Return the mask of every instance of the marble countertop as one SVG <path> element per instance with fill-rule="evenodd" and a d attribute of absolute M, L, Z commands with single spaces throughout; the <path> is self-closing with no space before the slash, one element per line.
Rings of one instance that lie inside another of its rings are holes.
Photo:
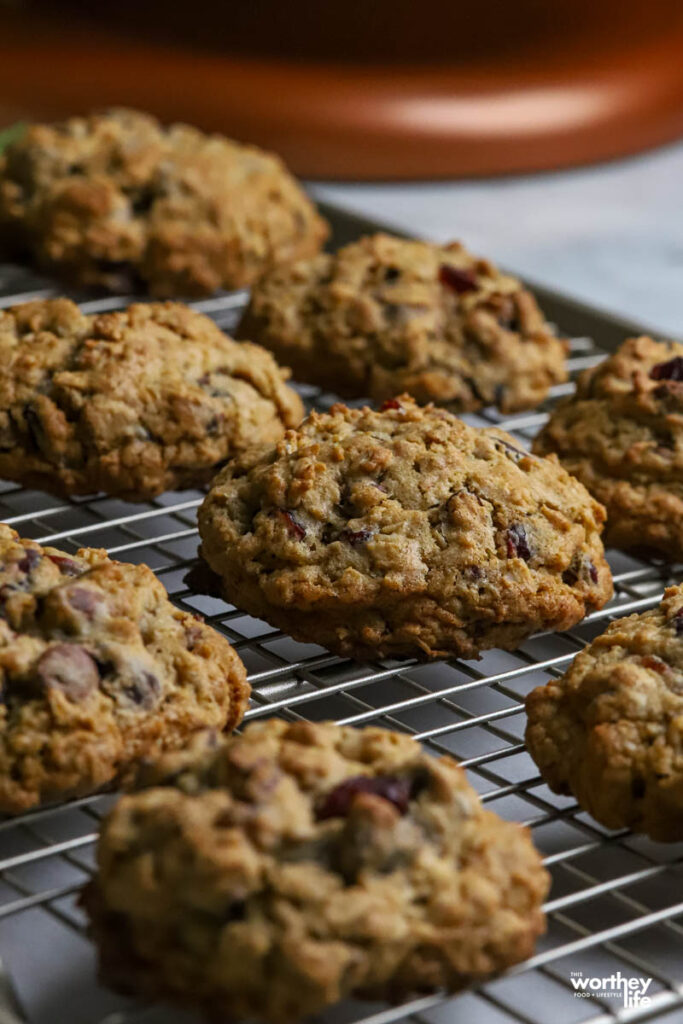
<path fill-rule="evenodd" d="M 568 171 L 497 179 L 400 184 L 345 184 L 317 183 L 312 189 L 318 197 L 396 227 L 435 240 L 461 239 L 473 250 L 533 279 L 594 305 L 649 324 L 656 333 L 683 338 L 683 145 L 678 144 L 622 161 Z"/>

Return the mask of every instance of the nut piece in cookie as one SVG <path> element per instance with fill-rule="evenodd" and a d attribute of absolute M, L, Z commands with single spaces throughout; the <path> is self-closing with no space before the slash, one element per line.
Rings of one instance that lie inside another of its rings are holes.
<path fill-rule="evenodd" d="M 616 620 L 578 655 L 564 676 L 534 690 L 527 698 L 527 745 L 546 782 L 555 792 L 574 795 L 581 807 L 610 829 L 629 828 L 661 841 L 683 841 L 683 586 L 667 588 L 661 603 L 656 609 Z"/>
<path fill-rule="evenodd" d="M 332 255 L 323 255 L 269 272 L 255 285 L 238 334 L 263 344 L 293 370 L 295 377 L 347 397 L 369 397 L 379 403 L 405 390 L 420 402 L 433 401 L 459 412 L 493 404 L 506 412 L 535 407 L 546 397 L 550 387 L 566 379 L 565 344 L 553 335 L 534 299 L 517 279 L 499 272 L 491 263 L 471 255 L 458 243 L 442 246 L 379 234 L 353 242 Z"/>
<path fill-rule="evenodd" d="M 568 471 L 579 479 L 607 509 L 606 543 L 621 548 L 650 548 L 669 560 L 683 560 L 683 342 L 657 342 L 647 336 L 625 341 L 617 351 L 598 366 L 585 371 L 578 380 L 576 393 L 558 404 L 549 421 L 534 442 L 534 450 L 540 454 L 556 453 Z"/>
<path fill-rule="evenodd" d="M 327 225 L 277 156 L 181 124 L 164 127 L 151 116 L 128 110 L 113 110 L 87 117 L 75 117 L 59 124 L 33 124 L 0 155 L 0 241 L 6 252 L 15 253 L 75 284 L 128 292 L 142 287 L 162 297 L 200 296 L 220 289 L 247 286 L 263 271 L 279 263 L 315 255 L 327 235 Z"/>
<path fill-rule="evenodd" d="M 227 599 L 299 639 L 324 645 L 333 651 L 354 658 L 473 656 L 494 645 L 511 650 L 536 630 L 569 628 L 612 596 L 612 583 L 600 537 L 605 512 L 555 460 L 531 456 L 503 431 L 472 428 L 444 409 L 418 406 L 408 396 L 389 400 L 380 411 L 335 405 L 328 414 L 314 413 L 276 445 L 252 449 L 232 461 L 215 479 L 199 513 L 202 556 L 223 581 Z"/>
<path fill-rule="evenodd" d="M 136 304 L 122 311 L 87 317 L 68 299 L 31 302 L 0 313 L 0 477 L 64 496 L 102 491 L 131 500 L 145 500 L 165 491 L 207 484 L 224 460 L 251 444 L 277 440 L 300 421 L 304 410 L 298 395 L 285 384 L 287 373 L 279 368 L 270 354 L 257 346 L 231 340 L 207 317 L 179 303 Z"/>
<path fill-rule="evenodd" d="M 249 694 L 244 667 L 226 639 L 198 618 L 171 605 L 161 583 L 147 566 L 112 562 L 103 550 L 83 549 L 73 555 L 20 538 L 8 527 L 0 523 L 0 812 L 18 813 L 42 803 L 92 792 L 127 778 L 141 759 L 181 747 L 198 729 L 232 729 L 242 718 Z"/>
<path fill-rule="evenodd" d="M 449 757 L 430 758 L 411 737 L 376 728 L 357 730 L 326 724 L 270 722 L 249 725 L 242 735 L 165 758 L 145 779 L 148 788 L 122 798 L 103 823 L 98 850 L 98 873 L 84 895 L 104 981 L 130 992 L 202 1010 L 213 1019 L 255 1019 L 288 1024 L 349 996 L 393 999 L 441 988 L 456 991 L 529 956 L 544 925 L 541 907 L 549 880 L 526 829 L 484 810 L 461 769 Z"/>

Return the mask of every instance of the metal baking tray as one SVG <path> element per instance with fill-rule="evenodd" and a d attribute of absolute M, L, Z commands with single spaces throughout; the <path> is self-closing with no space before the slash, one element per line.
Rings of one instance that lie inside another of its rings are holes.
<path fill-rule="evenodd" d="M 407 661 L 358 664 L 333 656 L 320 647 L 298 643 L 220 600 L 191 592 L 183 581 L 196 556 L 195 511 L 203 496 L 199 490 L 168 493 L 146 504 L 131 504 L 102 495 L 65 501 L 0 482 L 0 517 L 25 535 L 73 551 L 82 545 L 106 547 L 116 558 L 150 564 L 180 607 L 201 613 L 230 639 L 247 665 L 254 693 L 246 718 L 276 714 L 289 719 L 329 719 L 356 724 L 372 723 L 412 733 L 432 752 L 457 756 L 487 806 L 503 817 L 528 824 L 553 876 L 553 887 L 547 904 L 548 930 L 531 959 L 497 979 L 455 997 L 429 996 L 396 1007 L 347 1001 L 320 1017 L 319 1024 L 386 1024 L 408 1018 L 419 1024 L 549 1024 L 606 1024 L 617 1021 L 683 1021 L 683 924 L 682 845 L 660 845 L 626 832 L 609 832 L 579 810 L 573 800 L 549 792 L 524 748 L 523 698 L 531 688 L 562 672 L 585 643 L 599 633 L 613 617 L 654 607 L 667 583 L 681 580 L 682 568 L 609 552 L 616 587 L 614 601 L 567 633 L 536 635 L 515 652 L 489 651 L 478 661 L 449 660 L 421 666 Z M 5 971 L 0 973 L 0 1024 L 193 1024 L 197 1018 L 162 1007 L 137 1005 L 97 985 L 94 954 L 76 898 L 92 869 L 94 840 L 99 818 L 114 797 L 94 797 L 0 821 L 0 953 Z M 645 330 L 537 286 L 536 291 L 548 316 L 571 341 L 571 375 L 597 362 L 627 336 Z M 543 423 L 552 402 L 572 389 L 569 384 L 556 387 L 544 408 L 508 418 L 491 409 L 464 418 L 475 425 L 501 425 L 527 444 Z M 57 293 L 55 286 L 17 267 L 0 267 L 0 307 Z M 230 330 L 247 296 L 243 292 L 227 293 L 191 304 Z M 332 245 L 337 246 L 379 226 L 336 209 L 323 208 L 334 226 Z M 643 979 L 649 1003 L 624 1007 L 624 979 Z M 84 311 L 114 309 L 132 300 L 129 295 L 83 300 Z M 309 405 L 326 408 L 335 397 L 302 385 L 300 391 Z"/>

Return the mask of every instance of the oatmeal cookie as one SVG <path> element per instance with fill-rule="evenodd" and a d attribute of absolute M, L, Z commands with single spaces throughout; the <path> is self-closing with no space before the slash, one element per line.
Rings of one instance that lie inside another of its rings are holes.
<path fill-rule="evenodd" d="M 207 727 L 232 729 L 241 719 L 249 693 L 244 667 L 227 640 L 196 617 L 172 606 L 161 583 L 147 566 L 112 562 L 103 550 L 83 549 L 73 555 L 20 538 L 8 527 L 0 524 L 0 810 L 15 814 L 43 802 L 88 793 L 125 778 L 139 759 L 181 747 L 194 732 Z"/>
<path fill-rule="evenodd" d="M 222 461 L 251 443 L 277 440 L 301 419 L 304 409 L 298 396 L 284 383 L 286 376 L 267 352 L 254 345 L 232 341 L 208 318 L 180 304 L 136 304 L 124 311 L 87 317 L 68 299 L 31 302 L 0 313 L 0 477 L 66 496 L 102 491 L 134 500 L 145 500 L 167 490 L 200 485 L 209 481 Z"/>
<path fill-rule="evenodd" d="M 668 588 L 660 605 L 653 610 L 614 621 L 577 656 L 566 675 L 534 690 L 527 698 L 527 745 L 546 782 L 555 792 L 574 795 L 581 806 L 608 828 L 630 828 L 661 841 L 683 841 L 683 585 Z"/>
<path fill-rule="evenodd" d="M 552 334 L 533 297 L 515 278 L 502 274 L 488 262 L 470 255 L 460 244 L 441 246 L 378 234 L 347 245 L 334 255 L 322 255 L 267 273 L 255 286 L 237 335 L 262 343 L 292 368 L 296 378 L 326 388 L 345 397 L 369 397 L 379 402 L 405 390 L 421 402 L 433 401 L 461 412 L 493 403 L 506 412 L 534 407 L 546 397 L 549 387 L 566 379 L 565 344 Z"/>
<path fill-rule="evenodd" d="M 611 596 L 612 584 L 600 537 L 604 509 L 555 460 L 530 456 L 505 432 L 472 428 L 447 411 L 433 406 L 419 407 L 407 396 L 388 401 L 380 411 L 334 406 L 329 414 L 314 413 L 278 444 L 250 450 L 230 463 L 216 478 L 199 514 L 202 555 L 223 581 L 227 600 L 295 636 L 350 657 L 475 655 L 492 645 L 511 649 L 537 629 L 567 629 Z"/>
<path fill-rule="evenodd" d="M 54 124 L 35 124 L 9 145 L 0 159 L 0 240 L 6 251 L 23 256 L 74 284 L 129 291 L 142 285 L 155 295 L 169 297 L 204 295 L 217 289 L 248 286 L 261 272 L 279 263 L 315 255 L 327 234 L 327 225 L 277 156 L 182 124 L 164 127 L 150 115 L 119 109 Z"/>
<path fill-rule="evenodd" d="M 683 343 L 657 342 L 646 336 L 626 341 L 615 354 L 580 376 L 575 394 L 559 404 L 533 445 L 539 455 L 555 451 L 569 472 L 578 477 L 607 510 L 606 542 L 619 548 L 650 547 L 671 560 L 683 560 Z"/>
<path fill-rule="evenodd" d="M 122 798 L 104 822 L 98 849 L 99 871 L 86 896 L 104 979 L 124 989 L 202 1009 L 217 1019 L 253 1018 L 287 1024 L 348 996 L 393 999 L 442 987 L 454 991 L 527 957 L 544 925 L 541 909 L 549 879 L 525 829 L 484 810 L 461 769 L 449 758 L 431 759 L 412 738 L 376 728 L 357 730 L 329 724 L 270 722 L 249 725 L 243 734 L 217 746 L 165 759 L 157 770 L 158 785 Z"/>

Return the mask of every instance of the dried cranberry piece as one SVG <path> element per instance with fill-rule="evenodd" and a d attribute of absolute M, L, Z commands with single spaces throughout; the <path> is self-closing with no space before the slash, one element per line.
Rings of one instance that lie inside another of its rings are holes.
<path fill-rule="evenodd" d="M 73 644 L 62 643 L 49 648 L 39 660 L 36 666 L 36 679 L 39 691 L 52 688 L 58 689 L 70 700 L 77 703 L 83 700 L 98 687 L 99 679 L 99 672 L 95 661 L 91 655 L 81 647 Z"/>
<path fill-rule="evenodd" d="M 683 381 L 683 356 L 677 356 L 668 361 L 657 364 L 653 366 L 650 372 L 650 378 L 654 380 L 660 380 Z"/>
<path fill-rule="evenodd" d="M 403 411 L 403 406 L 397 399 L 393 398 L 384 401 L 380 408 L 380 412 L 391 410 L 398 410 Z"/>
<path fill-rule="evenodd" d="M 26 548 L 24 555 L 17 563 L 17 566 L 22 573 L 29 574 L 36 565 L 41 561 L 42 557 L 41 553 L 37 550 L 32 548 Z"/>
<path fill-rule="evenodd" d="M 57 566 L 62 574 L 72 576 L 82 575 L 84 570 L 72 559 L 65 556 L 52 554 L 48 554 L 48 558 Z"/>
<path fill-rule="evenodd" d="M 101 603 L 102 599 L 101 595 L 91 589 L 82 587 L 73 587 L 66 592 L 67 602 L 73 609 L 82 613 L 91 620 L 94 616 L 97 605 Z"/>
<path fill-rule="evenodd" d="M 345 529 L 340 532 L 339 539 L 347 542 L 353 546 L 355 546 L 366 543 L 373 535 L 374 531 L 364 528 L 363 529 L 356 531 Z"/>
<path fill-rule="evenodd" d="M 293 511 L 279 508 L 274 510 L 272 514 L 281 520 L 285 525 L 289 534 L 298 539 L 304 539 L 306 532 L 305 527 L 299 521 Z"/>
<path fill-rule="evenodd" d="M 406 813 L 413 789 L 412 781 L 409 777 L 387 776 L 357 776 L 345 780 L 327 794 L 318 808 L 316 814 L 317 821 L 337 817 L 345 817 L 348 813 L 357 794 L 366 793 L 378 796 L 393 804 L 402 815 Z"/>
<path fill-rule="evenodd" d="M 477 289 L 476 277 L 473 271 L 457 268 L 448 264 L 442 264 L 439 269 L 439 280 L 441 284 L 451 289 L 457 294 L 463 294 Z"/>
<path fill-rule="evenodd" d="M 132 684 L 124 686 L 124 693 L 132 702 L 147 710 L 151 709 L 157 703 L 161 693 L 161 686 L 159 680 L 153 673 L 146 671 L 141 671 Z"/>
<path fill-rule="evenodd" d="M 598 571 L 594 563 L 584 556 L 579 555 L 575 555 L 569 567 L 562 573 L 562 581 L 571 586 L 576 584 L 587 575 L 592 582 L 597 585 L 599 578 Z"/>
<path fill-rule="evenodd" d="M 669 666 L 657 656 L 648 654 L 641 658 L 641 664 L 645 667 L 657 672 L 658 674 L 663 675 L 667 674 L 669 671 Z"/>
<path fill-rule="evenodd" d="M 507 556 L 510 558 L 515 557 L 519 557 L 526 561 L 533 557 L 524 526 L 520 524 L 514 524 L 508 529 L 506 538 L 507 548 Z"/>
<path fill-rule="evenodd" d="M 683 634 L 683 608 L 675 615 L 672 624 L 674 630 L 677 635 Z"/>

